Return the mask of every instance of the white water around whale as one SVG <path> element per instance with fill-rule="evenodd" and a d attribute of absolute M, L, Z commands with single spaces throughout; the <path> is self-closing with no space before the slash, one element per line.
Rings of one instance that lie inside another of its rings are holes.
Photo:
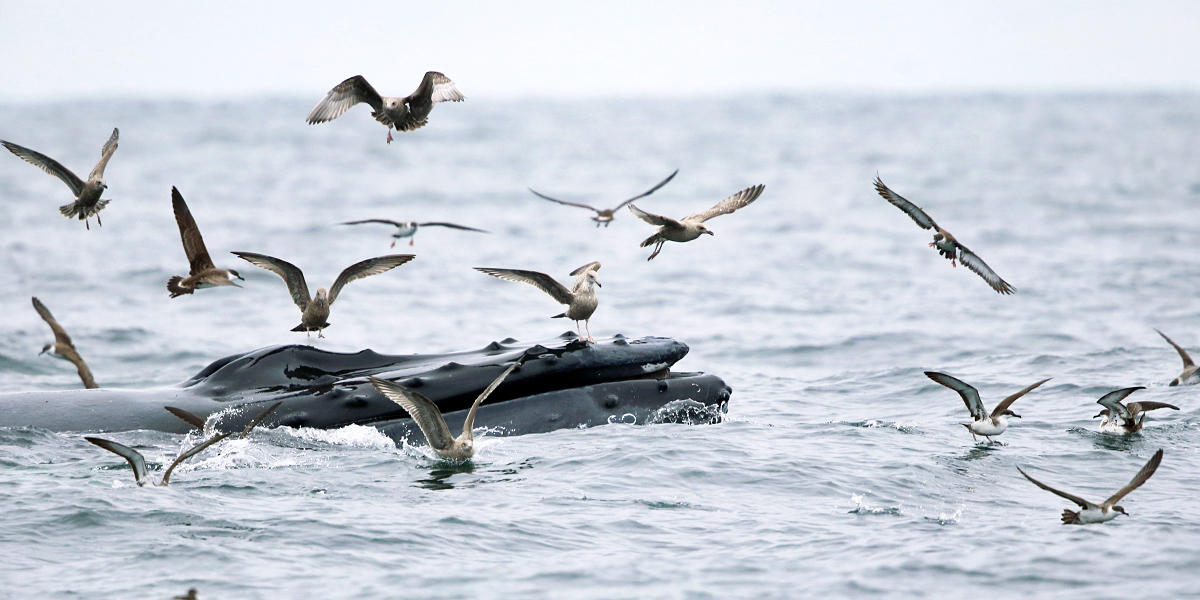
<path fill-rule="evenodd" d="M 0 156 L 0 307 L 0 382 L 5 390 L 78 389 L 74 368 L 36 353 L 51 336 L 28 301 L 37 294 L 66 328 L 103 387 L 143 387 L 178 383 L 219 357 L 305 338 L 289 331 L 299 316 L 279 278 L 230 256 L 231 249 L 266 253 L 295 263 L 320 287 L 353 261 L 390 252 L 416 253 L 411 264 L 346 286 L 318 348 L 400 354 L 475 348 L 506 337 L 542 340 L 566 330 L 559 305 L 538 290 L 482 276 L 475 266 L 535 269 L 562 278 L 588 260 L 603 262 L 593 335 L 673 336 L 692 347 L 677 369 L 716 373 L 734 388 L 725 421 L 712 426 L 617 424 L 523 436 L 479 438 L 476 460 L 460 464 L 434 460 L 425 447 L 397 447 L 372 428 L 258 430 L 246 441 L 229 440 L 177 468 L 169 488 L 137 488 L 125 462 L 71 434 L 16 427 L 0 433 L 0 598 L 169 598 L 195 586 L 202 598 L 751 598 L 988 595 L 1179 597 L 1195 593 L 1200 556 L 1191 506 L 1200 483 L 1200 387 L 1166 387 L 1181 365 L 1153 328 L 1200 352 L 1200 258 L 1200 98 L 1194 95 L 811 96 L 759 98 L 493 103 L 482 97 L 439 109 L 430 125 L 385 145 L 383 131 L 360 107 L 330 125 L 306 126 L 307 98 L 204 103 L 128 102 L 5 105 L 0 112 L 0 137 L 45 152 L 79 172 L 116 125 L 122 141 L 106 172 L 113 200 L 91 232 L 57 214 L 67 187 L 11 155 Z M 638 206 L 683 217 L 757 182 L 767 189 L 754 205 L 708 222 L 715 236 L 667 246 L 653 262 L 638 244 L 651 229 L 623 210 L 609 227 L 597 229 L 586 211 L 539 201 L 526 187 L 566 200 L 607 204 L 640 192 L 678 167 L 678 177 Z M 213 289 L 170 301 L 163 283 L 187 267 L 169 204 L 172 184 L 185 196 L 217 265 L 241 271 L 245 289 Z M 1019 290 L 1006 298 L 925 247 L 930 237 L 870 188 L 876 172 L 896 191 L 921 206 Z M 1017 464 L 1047 483 L 1095 499 L 1116 491 L 1160 447 L 1167 451 L 1156 475 L 1122 502 L 1131 515 L 1095 527 L 1062 526 L 1058 515 L 1071 504 L 1024 481 Z M 1054 378 L 1013 405 L 1019 415 L 994 446 L 971 441 L 962 399 L 921 375 L 932 368 L 976 385 L 988 407 L 1038 378 Z M 1099 434 L 1095 400 L 1108 390 L 1146 384 L 1138 396 L 1182 407 L 1149 414 L 1141 435 Z M 454 222 L 490 230 L 490 235 L 429 228 L 393 251 L 388 228 L 338 227 L 340 221 L 373 217 Z M 142 451 L 155 473 L 198 437 L 136 431 L 103 434 Z M 1116 577 L 1109 562 L 1084 559 L 1110 554 L 1136 576 Z"/>

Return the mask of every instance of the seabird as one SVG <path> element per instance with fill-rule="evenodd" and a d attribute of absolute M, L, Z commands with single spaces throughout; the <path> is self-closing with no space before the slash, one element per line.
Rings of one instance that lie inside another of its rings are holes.
<path fill-rule="evenodd" d="M 1022 417 L 1009 409 L 1010 405 L 1024 395 L 1048 381 L 1050 378 L 1039 381 L 1003 399 L 990 414 L 987 413 L 981 400 L 977 389 L 954 377 L 938 372 L 924 371 L 925 375 L 934 381 L 955 391 L 962 397 L 974 421 L 968 424 L 963 424 L 972 434 L 974 440 L 976 435 L 982 435 L 992 444 L 991 436 L 997 436 L 1007 429 L 1009 416 L 1020 418 Z"/>
<path fill-rule="evenodd" d="M 52 356 L 68 361 L 74 364 L 85 387 L 90 389 L 98 387 L 88 366 L 76 350 L 70 337 L 65 330 L 56 320 L 45 305 L 37 297 L 32 297 L 32 302 L 35 309 L 41 317 L 50 327 L 55 337 L 55 342 L 47 343 L 39 354 L 50 352 Z"/>
<path fill-rule="evenodd" d="M 394 239 L 390 247 L 394 247 L 397 240 L 404 238 L 410 238 L 409 245 L 413 246 L 415 234 L 420 227 L 428 227 L 437 226 L 451 228 L 460 230 L 484 233 L 490 233 L 489 231 L 446 222 L 417 222 L 413 221 L 405 222 L 401 222 L 384 219 L 366 219 L 340 223 L 343 225 L 354 225 L 368 223 L 377 223 L 386 224 L 394 226 L 397 230 L 391 235 Z"/>
<path fill-rule="evenodd" d="M 509 365 L 473 402 L 464 421 L 462 432 L 457 438 L 453 437 L 437 405 L 430 399 L 416 392 L 407 389 L 396 383 L 374 377 L 368 378 L 380 393 L 401 406 L 412 417 L 423 433 L 430 446 L 442 457 L 455 460 L 469 460 L 474 454 L 472 431 L 477 410 L 482 403 L 522 361 L 518 360 Z"/>
<path fill-rule="evenodd" d="M 935 230 L 933 241 L 928 245 L 937 249 L 940 255 L 951 261 L 954 267 L 956 258 L 969 269 L 980 276 L 999 294 L 1013 294 L 1016 290 L 991 269 L 981 258 L 957 241 L 955 237 L 935 223 L 932 218 L 919 207 L 892 191 L 877 177 L 873 183 L 878 194 L 904 212 L 921 228 Z"/>
<path fill-rule="evenodd" d="M 1155 329 L 1169 344 L 1175 348 L 1183 362 L 1183 369 L 1178 377 L 1168 384 L 1169 386 L 1186 385 L 1200 383 L 1200 373 L 1198 368 L 1192 360 L 1186 350 L 1180 346 L 1159 330 Z"/>
<path fill-rule="evenodd" d="M 529 187 L 529 191 L 540 198 L 563 205 L 584 208 L 595 212 L 597 214 L 591 218 L 596 224 L 597 228 L 603 225 L 607 227 L 614 218 L 614 213 L 633 201 L 650 195 L 672 180 L 674 176 L 678 173 L 678 168 L 665 179 L 647 191 L 626 200 L 611 209 L 599 209 L 589 205 L 581 203 L 569 202 L 550 197 L 540 193 Z"/>
<path fill-rule="evenodd" d="M 1134 392 L 1145 388 L 1140 386 L 1117 390 L 1107 393 L 1096 402 L 1106 407 L 1092 418 L 1103 417 L 1100 428 L 1103 432 L 1132 434 L 1141 431 L 1146 411 L 1164 408 L 1179 410 L 1177 406 L 1161 402 L 1150 401 L 1122 404 L 1122 400 Z"/>
<path fill-rule="evenodd" d="M 646 247 L 656 243 L 655 248 L 647 260 L 651 260 L 659 254 L 665 241 L 684 242 L 692 241 L 703 234 L 714 235 L 703 223 L 717 216 L 731 213 L 755 201 L 765 189 L 765 185 L 759 184 L 740 191 L 724 199 L 709 209 L 686 217 L 680 220 L 645 212 L 630 203 L 629 210 L 639 218 L 648 223 L 659 227 L 656 233 L 644 240 L 639 247 Z"/>
<path fill-rule="evenodd" d="M 1115 518 L 1118 513 L 1128 515 L 1123 507 L 1115 504 L 1125 496 L 1145 483 L 1158 467 L 1163 457 L 1163 450 L 1159 449 L 1126 486 L 1120 489 L 1101 504 L 1096 504 L 1079 497 L 1049 486 L 1031 477 L 1018 466 L 1017 470 L 1028 480 L 1039 487 L 1077 504 L 1082 509 L 1078 512 L 1065 509 L 1061 517 L 1064 524 L 1085 524 L 1109 521 Z"/>
<path fill-rule="evenodd" d="M 310 336 L 311 331 L 318 331 L 318 337 L 324 337 L 321 331 L 330 325 L 327 321 L 331 306 L 344 286 L 353 281 L 385 272 L 408 262 L 414 258 L 412 254 L 394 255 L 387 255 L 364 260 L 349 266 L 341 272 L 327 293 L 325 288 L 318 288 L 315 296 L 310 297 L 304 274 L 299 268 L 288 262 L 274 257 L 255 253 L 234 251 L 233 254 L 259 267 L 279 275 L 285 282 L 294 302 L 302 312 L 302 321 L 292 331 L 304 331 Z"/>
<path fill-rule="evenodd" d="M 587 333 L 587 341 L 596 341 L 591 336 L 588 322 L 598 305 L 598 301 L 593 286 L 602 286 L 597 280 L 595 274 L 602 266 L 597 260 L 573 270 L 570 274 L 578 277 L 571 291 L 550 276 L 540 272 L 511 269 L 475 267 L 477 271 L 505 280 L 530 284 L 545 292 L 562 304 L 567 305 L 567 310 L 550 318 L 567 318 L 575 321 L 580 339 L 584 339 L 582 332 L 579 332 L 579 322 L 583 320 Z"/>
<path fill-rule="evenodd" d="M 244 280 L 236 270 L 216 268 L 205 246 L 201 233 L 180 192 L 173 185 L 172 190 L 172 205 L 185 252 L 190 264 L 189 277 L 172 276 L 167 282 L 166 286 L 172 298 L 187 294 L 193 294 L 195 290 L 219 286 L 231 286 L 242 287 L 232 279 Z"/>
<path fill-rule="evenodd" d="M 102 225 L 99 213 L 110 201 L 99 199 L 107 186 L 104 179 L 104 171 L 118 145 L 119 130 L 115 127 L 110 137 L 101 150 L 101 158 L 91 172 L 86 182 L 55 160 L 43 154 L 7 141 L 0 141 L 8 150 L 25 161 L 62 180 L 76 197 L 74 201 L 59 207 L 61 214 L 68 218 L 76 217 L 80 220 L 85 220 L 85 227 L 90 230 L 89 217 L 93 216 L 97 218 L 98 225 Z"/>
<path fill-rule="evenodd" d="M 466 97 L 457 89 L 453 81 L 440 72 L 429 71 L 424 76 L 418 88 L 410 95 L 403 97 L 383 97 L 360 75 L 350 77 L 333 88 L 326 95 L 309 113 L 306 123 L 313 124 L 327 122 L 340 116 L 357 103 L 364 102 L 371 106 L 373 117 L 388 128 L 387 143 L 394 141 L 390 130 L 411 131 L 424 126 L 435 103 L 446 101 L 461 102 Z"/>

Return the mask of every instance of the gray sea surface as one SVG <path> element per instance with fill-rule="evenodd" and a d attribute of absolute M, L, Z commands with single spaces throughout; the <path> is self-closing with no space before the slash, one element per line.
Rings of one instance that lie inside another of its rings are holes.
<path fill-rule="evenodd" d="M 5 152 L 0 157 L 0 385 L 5 391 L 79 388 L 73 367 L 36 353 L 52 338 L 28 300 L 38 295 L 70 333 L 102 387 L 137 388 L 179 383 L 219 357 L 305 339 L 290 331 L 300 316 L 278 278 L 227 253 L 233 249 L 277 255 L 305 269 L 311 287 L 326 286 L 351 262 L 394 251 L 416 253 L 413 263 L 345 287 L 318 347 L 336 351 L 437 352 L 480 347 L 493 339 L 546 339 L 567 329 L 558 304 L 534 288 L 485 277 L 471 266 L 529 268 L 560 276 L 593 259 L 603 262 L 593 335 L 672 336 L 692 347 L 678 369 L 716 373 L 734 388 L 726 420 L 716 425 L 613 425 L 513 437 L 484 436 L 470 464 L 440 462 L 424 447 L 398 447 L 373 428 L 271 429 L 211 449 L 178 469 L 169 488 L 137 488 L 126 463 L 71 434 L 26 428 L 0 429 L 0 598 L 169 598 L 195 586 L 201 598 L 410 598 L 1179 597 L 1200 595 L 1200 398 L 1195 387 L 1167 387 L 1182 363 L 1153 327 L 1200 353 L 1200 96 L 1189 94 L 882 96 L 853 95 L 499 102 L 474 97 L 436 106 L 428 126 L 384 144 L 385 131 L 359 106 L 332 124 L 304 124 L 314 98 L 268 98 L 220 103 L 90 100 L 0 106 L 0 137 L 39 150 L 86 175 L 114 125 L 122 137 L 107 172 L 109 206 L 89 231 L 55 210 L 70 199 L 65 185 Z M 609 228 L 595 228 L 586 211 L 544 202 L 525 189 L 610 207 L 679 168 L 674 181 L 638 205 L 680 218 L 752 184 L 767 184 L 756 204 L 709 222 L 716 236 L 667 246 L 653 262 L 638 244 L 652 229 L 623 210 Z M 163 282 L 188 267 L 169 204 L 172 184 L 185 196 L 217 264 L 242 271 L 245 289 L 212 289 L 170 301 Z M 894 190 L 920 205 L 1020 291 L 1007 298 L 926 247 L 931 237 L 871 189 L 876 172 Z M 1166 453 L 1157 475 L 1122 502 L 1130 516 L 1097 526 L 1064 527 L 1058 516 L 1070 503 L 1031 485 L 1014 468 L 1098 502 L 1123 485 L 1159 447 Z M 987 406 L 1038 379 L 1054 378 L 1012 406 L 1021 415 L 993 447 L 966 432 L 967 412 L 957 394 L 926 379 L 922 370 L 941 370 L 976 385 Z M 1150 412 L 1144 432 L 1128 437 L 1098 434 L 1095 399 L 1113 388 L 1147 386 L 1130 399 L 1177 403 L 1183 410 Z M 455 222 L 491 230 L 489 235 L 430 228 L 392 250 L 387 226 L 337 226 L 341 220 L 372 218 Z M 147 430 L 105 434 L 143 450 L 155 471 L 197 439 Z"/>

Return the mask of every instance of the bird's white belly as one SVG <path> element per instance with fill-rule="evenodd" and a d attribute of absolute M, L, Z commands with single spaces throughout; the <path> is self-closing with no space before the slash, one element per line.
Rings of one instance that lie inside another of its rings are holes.
<path fill-rule="evenodd" d="M 1196 369 L 1188 373 L 1186 372 L 1179 377 L 1179 385 L 1191 385 L 1200 383 L 1200 369 Z"/>
<path fill-rule="evenodd" d="M 1082 523 L 1095 523 L 1108 521 L 1114 519 L 1119 513 L 1112 510 L 1105 512 L 1098 508 L 1090 508 L 1079 511 L 1079 521 Z"/>
<path fill-rule="evenodd" d="M 970 426 L 970 430 L 977 435 L 990 436 L 998 435 L 1004 432 L 1007 427 L 1007 421 L 1001 418 L 998 423 L 993 423 L 989 417 L 983 420 L 974 422 Z"/>
<path fill-rule="evenodd" d="M 1122 424 L 1120 419 L 1111 419 L 1106 416 L 1102 421 L 1100 427 L 1100 431 L 1104 433 L 1118 433 L 1122 434 L 1126 432 Z"/>
<path fill-rule="evenodd" d="M 694 240 L 702 235 L 698 230 L 694 230 L 689 228 L 685 229 L 669 229 L 665 228 L 660 234 L 661 236 L 668 240 L 681 243 Z"/>

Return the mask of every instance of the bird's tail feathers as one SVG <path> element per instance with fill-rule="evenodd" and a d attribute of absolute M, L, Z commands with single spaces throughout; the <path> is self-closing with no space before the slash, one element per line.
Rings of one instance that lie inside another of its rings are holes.
<path fill-rule="evenodd" d="M 1063 524 L 1076 524 L 1080 523 L 1079 518 L 1079 513 L 1068 509 L 1064 509 L 1061 517 Z"/>
<path fill-rule="evenodd" d="M 179 285 L 183 278 L 179 276 L 174 276 L 167 280 L 166 287 L 170 293 L 170 297 L 174 298 L 182 295 L 194 293 L 194 289 L 186 288 Z"/>
<path fill-rule="evenodd" d="M 84 207 L 75 202 L 65 204 L 59 207 L 60 213 L 69 218 L 77 217 L 81 220 L 93 216 L 106 207 L 110 200 L 105 199 L 98 201 L 90 207 Z"/>
<path fill-rule="evenodd" d="M 565 312 L 557 315 L 555 315 L 549 318 L 565 318 L 566 316 Z"/>
<path fill-rule="evenodd" d="M 657 233 L 652 235 L 641 242 L 640 247 L 646 247 L 651 245 L 657 242 L 661 238 Z"/>

